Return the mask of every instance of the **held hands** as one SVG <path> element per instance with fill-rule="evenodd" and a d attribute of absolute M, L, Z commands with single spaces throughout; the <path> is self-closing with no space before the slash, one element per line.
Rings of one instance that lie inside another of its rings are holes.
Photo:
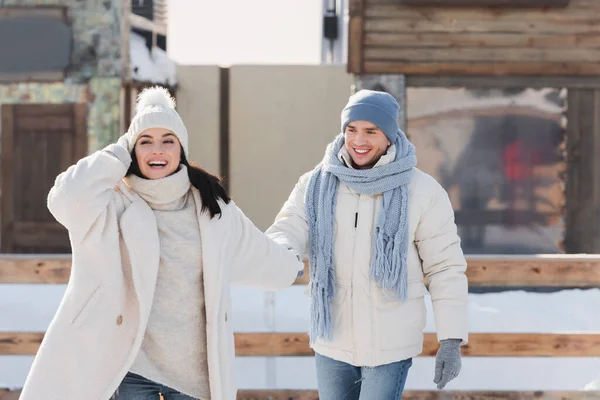
<path fill-rule="evenodd" d="M 303 261 L 302 260 L 300 256 L 293 248 L 289 247 L 288 246 L 287 250 L 294 254 L 299 262 Z M 299 278 L 303 276 L 304 274 L 304 270 L 302 269 L 303 270 L 299 270 L 297 274 L 297 278 Z"/>
<path fill-rule="evenodd" d="M 293 254 L 295 255 L 298 261 L 302 261 L 300 256 L 299 255 L 293 248 L 289 247 L 287 249 Z"/>
<path fill-rule="evenodd" d="M 446 385 L 449 382 L 459 375 L 461 368 L 461 357 L 460 346 L 462 341 L 459 339 L 448 339 L 440 341 L 440 347 L 436 355 L 435 372 L 434 383 L 436 383 L 438 389 L 443 389 Z"/>

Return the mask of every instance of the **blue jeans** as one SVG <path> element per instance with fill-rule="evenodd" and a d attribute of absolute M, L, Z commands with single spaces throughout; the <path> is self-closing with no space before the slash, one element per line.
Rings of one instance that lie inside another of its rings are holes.
<path fill-rule="evenodd" d="M 337 361 L 317 353 L 315 355 L 318 391 L 320 400 L 401 400 L 409 369 L 412 365 L 412 359 L 405 360 L 375 367 L 356 367 L 346 363 Z"/>
<path fill-rule="evenodd" d="M 111 400 L 185 400 L 198 400 L 198 399 L 185 395 L 173 389 L 147 379 L 142 376 L 129 372 L 128 372 Z"/>

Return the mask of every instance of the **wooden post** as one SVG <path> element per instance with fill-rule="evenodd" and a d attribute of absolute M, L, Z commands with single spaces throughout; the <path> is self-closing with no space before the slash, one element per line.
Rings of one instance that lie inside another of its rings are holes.
<path fill-rule="evenodd" d="M 231 78 L 230 69 L 227 67 L 220 67 L 220 112 L 219 116 L 220 138 L 220 152 L 219 156 L 220 164 L 220 169 L 219 174 L 222 178 L 224 187 L 229 193 L 231 180 L 230 171 L 230 92 Z"/>
<path fill-rule="evenodd" d="M 1 209 L 0 247 L 0 251 L 5 254 L 13 251 L 14 239 L 12 234 L 7 234 L 12 227 L 14 222 L 13 207 L 13 156 L 14 148 L 13 144 L 14 134 L 14 105 L 5 104 L 1 106 L 1 124 L 2 128 L 1 143 L 1 169 L 2 173 L 1 190 Z"/>
<path fill-rule="evenodd" d="M 130 48 L 131 26 L 130 22 L 131 6 L 131 0 L 122 0 L 121 3 L 120 27 L 121 47 L 120 51 L 121 63 L 121 81 L 126 83 L 131 81 L 130 64 Z"/>
<path fill-rule="evenodd" d="M 359 74 L 363 72 L 364 68 L 364 52 L 363 48 L 364 40 L 364 30 L 365 18 L 364 13 L 366 0 L 350 0 L 349 5 L 349 23 L 348 28 L 349 32 L 348 53 L 348 58 L 347 71 L 350 73 Z"/>
<path fill-rule="evenodd" d="M 568 253 L 595 253 L 600 252 L 600 89 L 569 89 L 568 94 L 567 129 L 567 177 L 566 200 L 567 212 L 565 248 Z"/>

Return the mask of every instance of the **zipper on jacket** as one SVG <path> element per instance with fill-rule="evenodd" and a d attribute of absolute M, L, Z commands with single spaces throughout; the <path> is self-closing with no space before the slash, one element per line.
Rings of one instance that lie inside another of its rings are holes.
<path fill-rule="evenodd" d="M 357 228 L 358 216 L 358 212 L 356 212 L 355 215 L 355 220 L 354 227 Z"/>

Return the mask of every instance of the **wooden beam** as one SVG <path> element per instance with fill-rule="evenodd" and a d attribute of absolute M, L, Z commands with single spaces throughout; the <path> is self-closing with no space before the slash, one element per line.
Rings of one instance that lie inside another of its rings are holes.
<path fill-rule="evenodd" d="M 152 32 L 165 36 L 167 35 L 167 27 L 163 24 L 154 22 L 136 14 L 130 13 L 129 16 L 129 20 L 131 27 Z"/>
<path fill-rule="evenodd" d="M 451 391 L 447 390 L 441 391 L 408 390 L 403 393 L 403 400 L 516 400 L 600 400 L 600 393 L 591 391 L 573 391 L 569 392 L 561 391 Z M 243 389 L 238 391 L 237 400 L 319 400 L 318 393 L 316 390 L 289 390 L 283 389 L 269 390 Z M 0 389 L 0 400 L 18 400 L 20 394 L 19 390 L 11 391 L 4 389 Z"/>
<path fill-rule="evenodd" d="M 514 256 L 510 255 L 494 256 L 467 255 L 467 275 L 470 287 L 492 287 L 496 286 L 511 287 L 525 287 L 529 286 L 544 287 L 570 287 L 591 288 L 600 286 L 600 256 L 594 255 L 532 255 Z M 304 276 L 297 280 L 296 284 L 309 284 L 309 273 L 306 266 Z"/>
<path fill-rule="evenodd" d="M 545 34 L 564 35 L 579 33 L 584 35 L 600 32 L 600 26 L 596 25 L 600 20 L 596 9 L 586 13 L 540 12 L 536 15 L 526 11 L 517 12 L 507 17 L 500 12 L 484 9 L 471 12 L 459 10 L 453 11 L 438 10 L 429 14 L 425 14 L 404 9 L 398 11 L 402 18 L 395 18 L 389 17 L 365 18 L 364 28 L 367 33 L 375 32 L 402 33 L 478 33 L 484 36 L 491 36 L 496 34 L 517 33 L 528 35 L 541 35 Z M 375 12 L 368 11 L 371 15 Z M 559 23 L 560 28 L 556 30 Z"/>
<path fill-rule="evenodd" d="M 600 48 L 600 33 L 582 34 L 577 33 L 559 36 L 550 34 L 505 33 L 485 35 L 478 33 L 461 33 L 457 32 L 441 33 L 428 33 L 402 32 L 398 33 L 382 32 L 367 32 L 365 36 L 365 45 L 370 47 L 389 48 L 416 48 L 424 52 L 426 48 L 453 48 L 492 49 L 501 50 L 514 48 L 535 49 L 561 49 L 578 47 L 583 48 Z"/>
<path fill-rule="evenodd" d="M 432 75 L 436 74 L 447 75 L 460 75 L 464 76 L 473 75 L 506 76 L 510 75 L 533 76 L 564 76 L 568 75 L 579 76 L 600 75 L 600 63 L 558 62 L 554 63 L 506 62 L 499 62 L 493 63 L 487 62 L 475 63 L 459 62 L 449 63 L 427 62 L 416 63 L 398 60 L 394 61 L 371 61 L 367 60 L 364 64 L 364 74 L 383 74 Z"/>
<path fill-rule="evenodd" d="M 600 334 L 560 334 L 476 333 L 470 335 L 468 345 L 462 348 L 462 355 L 473 357 L 600 357 Z M 314 354 L 309 345 L 309 339 L 307 333 L 235 333 L 236 356 L 274 357 L 279 356 L 310 356 Z M 0 355 L 35 355 L 44 334 L 39 333 L 0 332 Z M 424 338 L 424 344 L 421 356 L 435 356 L 438 349 L 438 343 L 435 333 L 425 333 Z"/>
<path fill-rule="evenodd" d="M 524 19 L 534 22 L 545 20 L 558 21 L 567 23 L 579 18 L 594 18 L 589 14 L 589 10 L 598 10 L 600 7 L 593 5 L 585 8 L 573 7 L 568 10 L 554 9 L 543 7 L 524 10 L 523 8 L 515 7 L 496 8 L 482 7 L 471 8 L 463 7 L 458 8 L 452 7 L 413 7 L 408 5 L 401 0 L 382 1 L 378 0 L 369 0 L 368 5 L 365 11 L 365 16 L 369 19 L 381 18 L 408 19 L 413 20 L 418 18 L 433 20 L 443 19 L 464 20 L 473 20 L 516 21 Z M 423 3 L 429 0 L 415 0 Z M 445 1 L 464 1 L 462 0 L 441 0 Z M 491 0 L 495 1 L 505 1 L 503 0 Z M 553 34 L 558 35 L 558 31 Z"/>
<path fill-rule="evenodd" d="M 309 346 L 309 338 L 307 333 L 235 333 L 235 340 L 236 356 L 312 356 L 315 354 Z"/>
<path fill-rule="evenodd" d="M 600 286 L 600 255 L 570 255 L 553 254 L 549 255 L 526 255 L 518 256 L 504 255 L 500 256 L 496 255 L 466 255 L 468 265 L 467 274 L 470 286 L 487 287 L 494 286 L 517 287 L 529 286 L 552 287 L 570 287 L 591 288 Z M 9 255 L 0 255 L 0 283 L 63 284 L 68 282 L 70 273 L 71 255 Z M 305 275 L 297 280 L 295 284 L 309 284 L 309 269 L 305 265 Z"/>
<path fill-rule="evenodd" d="M 405 400 L 510 400 L 600 400 L 600 392 L 582 391 L 573 391 L 569 392 L 561 391 L 454 391 L 446 390 L 440 391 L 412 390 L 408 390 L 403 393 L 402 399 Z M 318 392 L 315 390 L 238 390 L 237 400 L 319 400 Z"/>
<path fill-rule="evenodd" d="M 557 88 L 578 89 L 600 89 L 600 80 L 595 76 L 492 76 L 430 75 L 410 75 L 406 77 L 408 87 L 464 87 L 472 89 L 507 88 Z"/>
<path fill-rule="evenodd" d="M 560 50 L 539 48 L 475 48 L 471 47 L 437 48 L 395 48 L 371 46 L 365 49 L 365 61 L 398 61 L 406 63 L 433 63 L 466 62 L 470 63 L 489 62 L 516 62 L 523 61 L 529 63 L 561 63 L 576 60 L 585 63 L 600 62 L 600 49 L 580 48 L 569 48 Z"/>
<path fill-rule="evenodd" d="M 555 112 L 545 111 L 538 108 L 526 106 L 518 107 L 507 105 L 507 106 L 472 108 L 463 108 L 451 109 L 439 112 L 434 112 L 411 118 L 408 123 L 408 130 L 415 128 L 429 125 L 437 121 L 442 121 L 449 118 L 454 119 L 483 117 L 514 116 L 523 116 L 549 120 L 560 123 L 562 115 Z M 526 216 L 529 220 L 538 219 L 526 214 L 530 211 L 520 210 L 478 210 L 468 211 L 455 210 L 455 219 L 458 223 L 460 213 L 465 213 L 469 215 L 476 215 L 499 224 L 506 220 L 499 217 L 501 216 L 510 216 L 510 218 Z M 540 215 L 543 219 L 538 222 L 554 224 L 554 219 L 561 216 L 560 211 L 554 212 L 545 212 Z M 469 223 L 463 219 L 460 224 Z M 483 223 L 479 221 L 475 223 Z"/>
<path fill-rule="evenodd" d="M 494 357 L 498 356 L 507 357 L 589 357 L 600 356 L 600 334 L 545 334 L 481 333 L 470 335 L 469 344 L 462 349 L 463 356 Z M 308 335 L 296 333 L 236 333 L 236 355 L 241 356 L 310 356 L 314 354 L 308 344 Z M 422 356 L 436 356 L 438 345 L 436 335 L 430 333 L 424 335 L 425 339 Z"/>
<path fill-rule="evenodd" d="M 317 390 L 239 390 L 237 394 L 236 400 L 319 400 L 319 396 Z M 1 396 L 0 400 L 3 400 Z"/>
<path fill-rule="evenodd" d="M 45 333 L 25 332 L 19 332 L 15 333 L 7 332 L 0 332 L 0 355 L 35 355 L 37 352 Z"/>
<path fill-rule="evenodd" d="M 70 275 L 71 259 L 71 255 L 12 255 L 2 254 L 0 257 L 0 283 L 19 283 L 42 284 L 58 284 L 67 283 Z"/>
<path fill-rule="evenodd" d="M 506 255 L 501 257 L 479 256 L 467 256 L 468 263 L 467 274 L 470 286 L 532 286 L 555 287 L 600 287 L 600 257 L 593 255 L 549 255 L 515 256 Z"/>
<path fill-rule="evenodd" d="M 519 8 L 534 7 L 543 8 L 550 7 L 565 7 L 569 4 L 570 0 L 399 0 L 400 5 L 401 4 L 412 6 L 427 6 L 450 7 L 454 6 L 463 7 L 521 7 Z"/>

